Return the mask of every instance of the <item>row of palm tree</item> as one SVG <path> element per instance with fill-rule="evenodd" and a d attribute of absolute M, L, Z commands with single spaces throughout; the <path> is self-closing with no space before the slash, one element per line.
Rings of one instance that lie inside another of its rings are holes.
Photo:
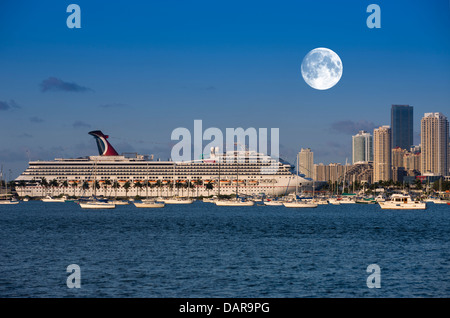
<path fill-rule="evenodd" d="M 155 188 L 158 188 L 158 195 L 160 195 L 164 187 L 168 190 L 173 188 L 174 184 L 172 180 L 168 180 L 165 184 L 160 179 L 155 182 L 143 181 L 137 181 L 133 183 L 128 181 L 122 184 L 116 180 L 112 181 L 107 179 L 101 181 L 101 185 L 99 181 L 93 181 L 92 185 L 87 181 L 83 181 L 81 184 L 81 189 L 85 191 L 89 190 L 92 187 L 96 194 L 98 190 L 103 190 L 105 196 L 107 196 L 107 190 L 112 188 L 116 197 L 118 189 L 122 188 L 125 190 L 126 196 L 128 196 L 128 192 L 131 187 L 136 188 L 139 196 L 144 188 L 151 191 Z M 69 182 L 65 180 L 61 182 L 55 179 L 49 181 L 44 177 L 39 181 L 34 183 L 38 183 L 42 186 L 43 196 L 44 194 L 44 189 L 47 194 L 49 189 L 52 196 L 55 188 L 63 188 L 67 190 L 71 187 L 73 191 L 73 196 L 75 196 L 76 190 L 79 186 L 79 183 L 75 182 Z M 196 180 L 190 180 L 187 182 L 175 182 L 175 188 L 179 191 L 183 191 L 188 188 L 193 189 L 197 186 L 203 186 L 204 184 L 200 178 Z M 209 181 L 205 186 L 208 192 L 214 188 L 213 182 Z M 16 185 L 20 187 L 26 186 L 26 182 L 20 180 Z M 149 194 L 147 190 L 145 194 Z M 70 191 L 64 191 L 68 193 Z"/>

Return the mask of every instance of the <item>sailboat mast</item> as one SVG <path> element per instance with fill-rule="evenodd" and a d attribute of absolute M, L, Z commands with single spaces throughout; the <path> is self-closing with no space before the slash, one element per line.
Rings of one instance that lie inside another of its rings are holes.
<path fill-rule="evenodd" d="M 238 162 L 238 154 L 236 154 L 236 201 L 238 198 L 238 186 L 239 182 L 238 177 L 238 167 L 239 169 Z"/>

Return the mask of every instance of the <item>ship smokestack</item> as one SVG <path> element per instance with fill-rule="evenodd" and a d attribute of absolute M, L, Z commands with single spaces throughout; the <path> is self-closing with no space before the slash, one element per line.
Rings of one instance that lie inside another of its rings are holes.
<path fill-rule="evenodd" d="M 88 133 L 93 136 L 96 140 L 99 153 L 102 156 L 116 156 L 120 155 L 117 152 L 111 145 L 107 140 L 110 137 L 107 135 L 105 135 L 99 130 L 95 131 L 92 131 Z"/>

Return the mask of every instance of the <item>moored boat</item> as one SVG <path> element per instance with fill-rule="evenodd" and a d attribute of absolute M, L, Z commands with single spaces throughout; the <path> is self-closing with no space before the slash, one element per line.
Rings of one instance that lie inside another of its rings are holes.
<path fill-rule="evenodd" d="M 391 199 L 383 202 L 379 202 L 380 207 L 383 209 L 402 209 L 409 210 L 426 209 L 426 202 L 421 201 L 417 200 L 413 200 L 410 195 L 398 194 L 392 194 Z"/>
<path fill-rule="evenodd" d="M 319 205 L 317 203 L 306 201 L 296 200 L 298 201 L 293 201 L 285 202 L 282 204 L 286 207 L 291 208 L 315 208 Z"/>

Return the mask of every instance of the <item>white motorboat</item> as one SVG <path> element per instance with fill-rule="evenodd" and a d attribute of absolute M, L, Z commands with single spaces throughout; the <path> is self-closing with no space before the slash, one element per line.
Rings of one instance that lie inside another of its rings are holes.
<path fill-rule="evenodd" d="M 319 205 L 327 205 L 329 204 L 328 200 L 322 198 L 318 199 L 319 198 L 315 198 L 310 201 L 313 203 L 315 203 Z"/>
<path fill-rule="evenodd" d="M 214 203 L 218 206 L 252 206 L 254 205 L 254 201 L 249 201 L 231 200 L 218 200 Z"/>
<path fill-rule="evenodd" d="M 89 201 L 79 202 L 80 207 L 84 209 L 113 209 L 115 208 L 115 204 L 108 202 L 93 200 L 91 201 Z"/>
<path fill-rule="evenodd" d="M 273 201 L 264 201 L 264 205 L 271 206 L 283 206 L 283 202 L 281 201 L 271 200 Z"/>
<path fill-rule="evenodd" d="M 66 197 L 56 198 L 54 198 L 50 196 L 46 196 L 46 197 L 40 200 L 43 202 L 64 202 L 66 201 Z"/>
<path fill-rule="evenodd" d="M 436 204 L 446 204 L 450 201 L 444 200 L 441 198 L 427 198 L 429 199 L 425 199 L 424 202 L 428 202 Z"/>
<path fill-rule="evenodd" d="M 356 202 L 353 198 L 345 196 L 340 199 L 342 200 L 339 200 L 340 204 L 356 204 Z"/>
<path fill-rule="evenodd" d="M 310 201 L 306 201 L 298 200 L 297 201 L 293 201 L 285 202 L 282 204 L 286 207 L 291 208 L 315 208 L 319 205 L 318 204 Z"/>
<path fill-rule="evenodd" d="M 335 205 L 339 205 L 341 204 L 340 201 L 342 201 L 338 198 L 329 198 L 328 200 L 329 204 Z"/>
<path fill-rule="evenodd" d="M 163 208 L 165 205 L 165 203 L 152 200 L 143 200 L 140 202 L 133 202 L 134 205 L 138 208 Z"/>
<path fill-rule="evenodd" d="M 20 201 L 12 199 L 0 199 L 0 205 L 11 205 L 18 204 Z"/>
<path fill-rule="evenodd" d="M 129 203 L 129 201 L 125 200 L 112 200 L 114 201 L 109 201 L 112 203 L 116 205 L 128 205 Z"/>
<path fill-rule="evenodd" d="M 417 200 L 412 200 L 411 196 L 410 195 L 398 194 L 392 194 L 391 199 L 383 202 L 379 202 L 380 207 L 383 209 L 407 209 L 405 210 L 414 209 L 426 209 L 426 202 L 421 201 Z"/>
<path fill-rule="evenodd" d="M 193 200 L 192 199 L 174 198 L 169 198 L 167 199 L 163 199 L 162 201 L 166 204 L 192 204 L 193 202 Z"/>

